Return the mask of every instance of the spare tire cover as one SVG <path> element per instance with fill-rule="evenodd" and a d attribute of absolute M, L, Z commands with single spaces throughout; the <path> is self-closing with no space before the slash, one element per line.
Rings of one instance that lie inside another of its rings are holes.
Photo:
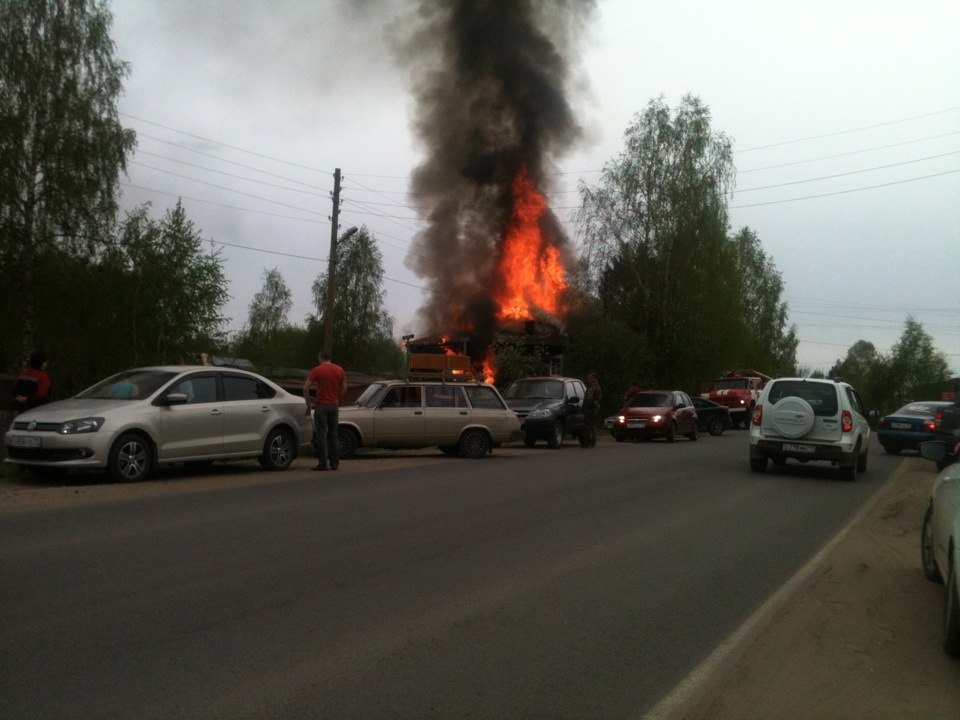
<path fill-rule="evenodd" d="M 790 396 L 782 399 L 773 406 L 770 415 L 770 423 L 777 434 L 789 438 L 798 438 L 807 434 L 814 427 L 815 415 L 810 404 L 803 399 L 795 396 Z"/>

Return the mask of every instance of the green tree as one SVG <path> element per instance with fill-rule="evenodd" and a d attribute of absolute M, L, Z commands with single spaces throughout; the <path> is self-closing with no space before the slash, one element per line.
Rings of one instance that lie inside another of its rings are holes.
<path fill-rule="evenodd" d="M 254 297 L 249 307 L 248 323 L 236 336 L 231 344 L 231 353 L 250 360 L 261 369 L 290 368 L 310 364 L 310 358 L 302 353 L 307 339 L 307 328 L 292 325 L 287 318 L 292 305 L 292 293 L 278 269 L 264 271 L 263 286 Z"/>
<path fill-rule="evenodd" d="M 15 313 L 16 325 L 5 327 L 5 347 L 17 346 L 16 352 L 22 356 L 34 345 L 37 290 L 44 287 L 38 268 L 58 249 L 91 255 L 108 240 L 108 229 L 115 217 L 117 183 L 136 140 L 134 133 L 121 127 L 115 105 L 129 66 L 113 57 L 114 45 L 109 35 L 112 17 L 104 0 L 4 0 L 0 5 L 0 177 L 0 268 L 15 301 L 6 311 Z"/>
<path fill-rule="evenodd" d="M 254 297 L 249 307 L 249 332 L 251 336 L 268 341 L 270 336 L 286 328 L 289 324 L 287 316 L 292 306 L 292 293 L 277 268 L 264 272 L 264 282 L 262 288 Z"/>
<path fill-rule="evenodd" d="M 737 365 L 758 367 L 771 376 L 794 374 L 796 370 L 796 353 L 798 342 L 795 326 L 787 327 L 788 306 L 782 298 L 784 287 L 781 275 L 770 258 L 765 253 L 756 234 L 748 228 L 742 228 L 732 239 L 739 287 L 738 292 L 742 307 L 742 317 L 746 319 L 749 331 L 744 355 L 738 359 Z"/>
<path fill-rule="evenodd" d="M 367 227 L 363 227 L 338 249 L 333 322 L 333 353 L 339 363 L 352 369 L 373 372 L 395 371 L 403 367 L 404 357 L 399 345 L 393 338 L 393 320 L 384 307 L 382 255 Z M 327 273 L 321 273 L 311 286 L 317 313 L 309 318 L 308 327 L 313 347 L 311 351 L 313 360 L 321 344 L 325 325 L 330 319 L 325 316 L 327 289 Z"/>
<path fill-rule="evenodd" d="M 917 398 L 913 396 L 914 388 L 926 384 L 939 383 L 949 379 L 949 365 L 945 355 L 934 348 L 932 338 L 924 329 L 921 323 L 912 317 L 908 317 L 899 340 L 893 347 L 887 366 L 887 375 L 888 389 L 896 407 Z"/>
<path fill-rule="evenodd" d="M 605 312 L 645 336 L 652 354 L 652 375 L 662 384 L 689 386 L 723 362 L 723 348 L 734 346 L 748 335 L 736 312 L 728 317 L 714 309 L 739 307 L 732 249 L 727 241 L 727 200 L 735 176 L 728 137 L 711 131 L 709 110 L 699 99 L 687 95 L 673 114 L 661 98 L 652 101 L 625 131 L 625 151 L 605 165 L 597 187 L 580 186 L 582 199 L 578 220 L 585 239 L 588 286 L 600 296 Z"/>
<path fill-rule="evenodd" d="M 874 343 L 860 339 L 849 348 L 845 357 L 834 364 L 828 372 L 828 378 L 841 378 L 853 385 L 859 392 L 868 410 L 889 406 L 889 390 L 885 386 L 887 370 L 887 361 L 877 350 Z"/>
<path fill-rule="evenodd" d="M 131 212 L 123 223 L 115 248 L 107 252 L 107 261 L 121 272 L 124 279 L 124 301 L 117 305 L 125 310 L 116 320 L 116 327 L 124 333 L 134 350 L 133 363 L 173 361 L 212 349 L 224 341 L 222 307 L 229 298 L 220 250 L 204 252 L 200 232 L 186 216 L 179 200 L 174 209 L 168 210 L 160 223 L 148 217 L 146 205 Z"/>

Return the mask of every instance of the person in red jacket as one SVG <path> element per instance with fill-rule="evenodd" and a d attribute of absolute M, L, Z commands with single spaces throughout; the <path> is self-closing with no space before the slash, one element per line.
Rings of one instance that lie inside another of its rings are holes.
<path fill-rule="evenodd" d="M 318 356 L 319 364 L 310 371 L 303 387 L 304 398 L 307 403 L 306 415 L 310 416 L 310 387 L 316 385 L 314 400 L 314 429 L 313 442 L 318 458 L 318 465 L 311 469 L 319 471 L 336 470 L 339 464 L 338 414 L 339 402 L 346 389 L 345 372 L 340 366 L 332 362 L 329 352 L 321 351 Z"/>
<path fill-rule="evenodd" d="M 47 358 L 45 353 L 41 351 L 36 351 L 31 354 L 28 367 L 24 368 L 18 377 L 13 390 L 13 406 L 18 413 L 28 410 L 42 404 L 49 402 L 51 394 L 51 383 L 50 378 L 45 369 L 47 364 Z"/>

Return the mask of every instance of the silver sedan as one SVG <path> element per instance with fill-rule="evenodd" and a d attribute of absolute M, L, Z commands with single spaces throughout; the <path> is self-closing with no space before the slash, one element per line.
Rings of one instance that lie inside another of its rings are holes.
<path fill-rule="evenodd" d="M 291 394 L 259 375 L 238 369 L 202 366 L 160 366 L 123 371 L 89 388 L 73 398 L 37 407 L 16 417 L 6 435 L 7 462 L 41 471 L 55 469 L 105 469 L 115 481 L 139 481 L 160 463 L 203 463 L 225 459 L 256 458 L 265 469 L 286 470 L 311 435 L 303 398 Z"/>

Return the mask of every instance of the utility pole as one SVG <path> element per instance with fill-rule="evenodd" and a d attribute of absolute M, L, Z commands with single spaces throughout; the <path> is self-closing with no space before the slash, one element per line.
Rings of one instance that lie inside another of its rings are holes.
<path fill-rule="evenodd" d="M 333 212 L 331 218 L 331 231 L 324 318 L 324 338 L 323 349 L 328 354 L 332 353 L 333 338 L 335 283 L 338 244 L 350 237 L 358 231 L 358 227 L 352 227 L 338 240 L 341 175 L 341 169 L 336 167 L 334 175 Z"/>
<path fill-rule="evenodd" d="M 336 168 L 334 174 L 333 206 L 331 219 L 331 229 L 330 246 L 328 260 L 328 272 L 325 302 L 324 323 L 325 327 L 323 349 L 328 355 L 332 352 L 333 312 L 335 291 L 334 287 L 336 262 L 337 240 L 339 222 L 340 193 L 341 181 L 341 168 Z"/>

